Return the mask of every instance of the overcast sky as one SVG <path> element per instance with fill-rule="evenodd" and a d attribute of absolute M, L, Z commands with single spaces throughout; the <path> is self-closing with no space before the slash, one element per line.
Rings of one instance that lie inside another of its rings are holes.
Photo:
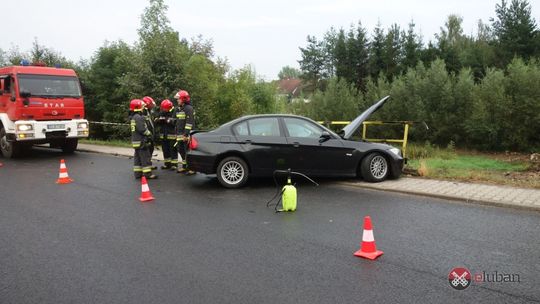
<path fill-rule="evenodd" d="M 282 67 L 287 65 L 298 67 L 298 61 L 301 57 L 299 47 L 305 47 L 307 34 L 320 38 L 331 27 L 348 29 L 351 23 L 356 23 L 360 20 L 370 35 L 379 20 L 385 29 L 395 22 L 404 29 L 412 19 L 416 23 L 417 31 L 422 34 L 424 42 L 431 41 L 450 14 L 457 14 L 464 18 L 463 27 L 466 34 L 475 33 L 478 19 L 489 22 L 489 18 L 495 16 L 495 4 L 501 0 L 376 0 L 306 0 L 290 1 L 278 0 L 266 1 L 246 0 L 236 1 L 200 0 L 194 1 L 164 0 L 169 7 L 168 16 L 172 26 L 184 39 L 200 35 L 213 41 L 216 56 L 226 57 L 233 68 L 240 68 L 247 64 L 254 66 L 258 74 L 268 80 L 276 78 Z M 0 47 L 5 51 L 17 45 L 21 51 L 28 51 L 36 37 L 41 45 L 52 48 L 71 60 L 89 59 L 105 41 L 123 40 L 131 45 L 136 41 L 141 16 L 149 0 L 21 0 L 9 1 L 3 0 L 1 5 L 3 29 Z M 538 23 L 540 14 L 540 0 L 530 0 L 533 15 Z"/>

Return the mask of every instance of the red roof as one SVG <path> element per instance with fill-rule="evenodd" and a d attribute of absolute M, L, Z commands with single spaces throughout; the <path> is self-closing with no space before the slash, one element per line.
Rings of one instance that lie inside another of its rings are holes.
<path fill-rule="evenodd" d="M 290 94 L 293 96 L 299 96 L 301 90 L 301 86 L 302 82 L 301 79 L 294 78 L 291 78 L 287 79 L 283 79 L 279 81 L 279 88 L 280 92 L 286 94 Z"/>

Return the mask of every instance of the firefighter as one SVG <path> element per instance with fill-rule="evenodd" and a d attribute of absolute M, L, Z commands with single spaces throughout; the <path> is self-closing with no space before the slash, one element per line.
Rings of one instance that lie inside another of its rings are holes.
<path fill-rule="evenodd" d="M 155 101 L 150 97 L 145 95 L 142 99 L 145 104 L 145 107 L 143 111 L 143 115 L 148 129 L 151 133 L 152 134 L 150 138 L 149 146 L 148 146 L 151 158 L 153 155 L 154 150 L 155 146 L 156 138 L 154 122 L 154 109 L 156 105 Z M 157 167 L 152 165 L 153 170 L 157 169 Z"/>
<path fill-rule="evenodd" d="M 176 139 L 178 152 L 180 153 L 182 159 L 182 163 L 178 167 L 177 173 L 184 173 L 187 175 L 192 175 L 196 173 L 189 169 L 186 160 L 186 156 L 190 133 L 194 126 L 195 122 L 193 107 L 192 107 L 189 94 L 186 90 L 181 90 L 174 96 L 178 101 L 179 108 L 176 116 L 177 118 L 177 135 Z"/>
<path fill-rule="evenodd" d="M 147 179 L 154 179 L 158 177 L 152 173 L 151 156 L 149 149 L 149 144 L 151 136 L 151 132 L 148 130 L 145 119 L 142 113 L 144 109 L 145 105 L 144 101 L 137 99 L 133 99 L 130 103 L 130 108 L 132 115 L 130 116 L 131 136 L 132 147 L 134 148 L 134 172 L 135 178 L 141 178 L 143 174 Z"/>
<path fill-rule="evenodd" d="M 161 141 L 164 160 L 164 164 L 160 169 L 171 169 L 176 170 L 178 166 L 178 154 L 176 146 L 176 114 L 174 104 L 170 100 L 166 99 L 161 102 L 159 115 L 156 119 L 156 126 L 160 135 L 159 137 Z"/>

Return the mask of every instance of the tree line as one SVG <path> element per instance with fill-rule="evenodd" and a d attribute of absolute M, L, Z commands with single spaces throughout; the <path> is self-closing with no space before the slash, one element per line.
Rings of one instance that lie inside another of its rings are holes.
<path fill-rule="evenodd" d="M 463 34 L 461 17 L 451 14 L 433 41 L 424 42 L 422 37 L 416 33 L 414 20 L 403 30 L 397 23 L 384 30 L 379 23 L 370 35 L 360 22 L 346 30 L 330 28 L 322 38 L 308 36 L 306 45 L 300 48 L 299 70 L 288 66 L 283 68 L 278 75 L 280 79 L 301 77 L 303 81 L 302 97 L 290 102 L 278 92 L 277 81 L 266 82 L 258 78 L 251 65 L 233 71 L 226 60 L 216 55 L 211 41 L 200 36 L 187 40 L 171 27 L 164 0 L 151 0 L 141 16 L 137 42 L 131 45 L 121 40 L 104 43 L 90 59 L 73 63 L 59 53 L 35 41 L 31 50 L 25 53 L 13 48 L 7 52 L 0 49 L 0 65 L 17 64 L 23 59 L 42 61 L 51 66 L 56 64 L 75 69 L 80 77 L 84 95 L 87 118 L 92 121 L 125 122 L 129 100 L 147 95 L 158 101 L 171 98 L 180 87 L 190 92 L 197 116 L 197 129 L 209 129 L 242 115 L 261 113 L 296 113 L 318 120 L 338 120 L 351 119 L 381 97 L 390 94 L 393 99 L 372 119 L 425 121 L 431 129 L 413 128 L 411 138 L 418 141 L 427 141 L 441 145 L 453 144 L 484 149 L 534 150 L 540 147 L 540 66 L 536 58 L 540 58 L 540 32 L 531 12 L 531 5 L 525 0 L 502 1 L 495 5 L 495 15 L 488 24 L 480 21 L 475 35 Z M 92 125 L 91 136 L 101 138 L 125 138 L 127 129 Z"/>
<path fill-rule="evenodd" d="M 526 0 L 512 0 L 510 4 L 503 0 L 495 6 L 495 18 L 490 19 L 491 23 L 478 22 L 478 29 L 475 35 L 464 35 L 462 25 L 463 19 L 456 15 L 450 15 L 444 25 L 435 36 L 435 40 L 424 43 L 421 36 L 415 32 L 415 25 L 412 21 L 404 31 L 396 23 L 385 30 L 378 24 L 370 36 L 360 22 L 347 30 L 331 28 L 321 38 L 307 36 L 307 45 L 301 48 L 300 71 L 291 71 L 290 67 L 283 68 L 280 74 L 284 77 L 295 73 L 304 79 L 304 93 L 312 102 L 294 104 L 290 111 L 319 120 L 351 119 L 375 101 L 386 95 L 391 95 L 392 99 L 374 118 L 385 120 L 408 120 L 425 121 L 430 127 L 429 133 L 414 127 L 411 137 L 415 140 L 444 145 L 448 144 L 481 149 L 502 150 L 536 150 L 540 148 L 540 65 L 540 31 L 531 13 L 531 6 Z"/>

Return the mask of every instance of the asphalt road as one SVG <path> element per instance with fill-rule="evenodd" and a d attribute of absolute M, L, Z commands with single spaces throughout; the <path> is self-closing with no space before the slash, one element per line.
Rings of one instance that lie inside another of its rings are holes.
<path fill-rule="evenodd" d="M 299 185 L 299 207 L 296 213 L 276 214 L 264 204 L 275 193 L 272 179 L 257 180 L 240 190 L 227 190 L 219 186 L 215 178 L 202 175 L 187 177 L 168 172 L 162 173 L 159 180 L 150 180 L 150 188 L 156 198 L 152 203 L 139 203 L 140 183 L 132 178 L 131 159 L 87 153 L 65 156 L 53 150 L 40 149 L 28 157 L 17 160 L 0 159 L 4 165 L 0 168 L 0 303 L 341 303 L 515 303 L 540 302 L 540 213 L 485 206 L 469 205 L 435 199 L 366 190 L 344 186 L 333 180 L 325 180 L 318 189 L 304 183 Z M 455 267 L 465 267 L 474 273 L 519 274 L 520 282 L 473 282 L 467 289 L 459 291 L 449 287 L 448 274 Z M 362 222 L 365 215 L 372 216 L 377 247 L 385 253 L 373 262 L 353 256 L 362 239 Z M 69 174 L 74 182 L 67 185 L 56 185 L 60 158 L 65 158 Z"/>

